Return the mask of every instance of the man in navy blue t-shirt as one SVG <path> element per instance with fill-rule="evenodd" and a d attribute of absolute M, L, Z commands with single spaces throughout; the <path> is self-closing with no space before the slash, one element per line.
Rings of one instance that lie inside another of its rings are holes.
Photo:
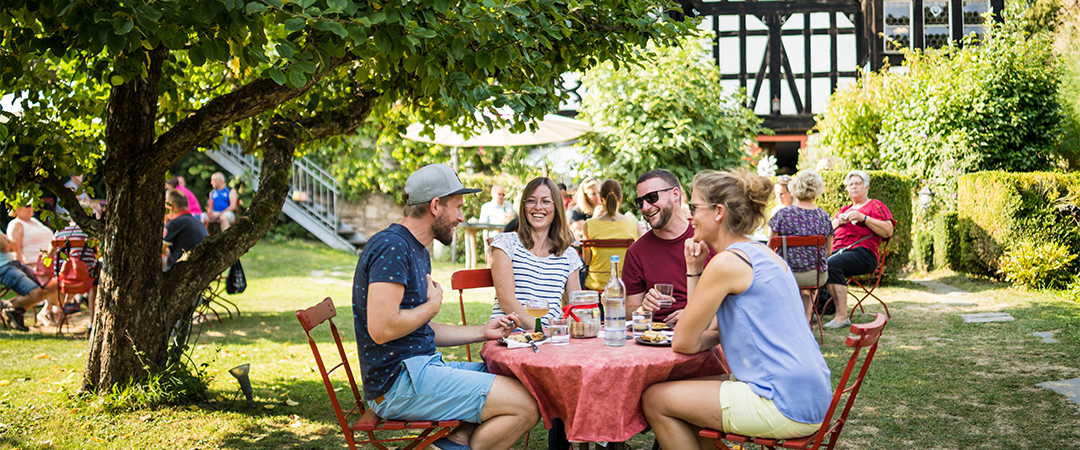
<path fill-rule="evenodd" d="M 431 262 L 426 246 L 436 239 L 446 245 L 451 245 L 455 227 L 464 220 L 461 210 L 464 195 L 481 191 L 464 187 L 454 171 L 446 165 L 432 164 L 417 170 L 405 182 L 406 205 L 404 220 L 374 235 L 365 246 L 354 275 L 353 300 L 354 322 L 365 397 L 379 416 L 396 420 L 459 420 L 467 422 L 447 437 L 435 441 L 431 447 L 438 449 L 509 448 L 536 424 L 540 417 L 536 401 L 517 379 L 487 373 L 484 363 L 444 362 L 436 346 L 447 347 L 505 337 L 515 328 L 516 315 L 500 317 L 480 326 L 456 326 L 430 322 L 438 313 L 443 297 L 442 287 L 431 279 Z"/>

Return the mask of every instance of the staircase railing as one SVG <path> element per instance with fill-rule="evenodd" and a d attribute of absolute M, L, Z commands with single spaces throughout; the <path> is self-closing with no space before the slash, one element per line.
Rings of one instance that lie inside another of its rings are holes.
<path fill-rule="evenodd" d="M 341 225 L 339 214 L 341 184 L 327 172 L 306 157 L 294 159 L 291 171 L 290 181 L 291 195 L 287 198 L 283 207 L 283 212 L 331 247 L 355 252 L 356 247 L 337 232 Z M 243 147 L 225 137 L 218 149 L 207 151 L 208 156 L 228 171 L 234 176 L 249 174 L 252 180 L 252 189 L 257 190 L 259 176 L 261 172 L 261 159 L 243 152 Z"/>

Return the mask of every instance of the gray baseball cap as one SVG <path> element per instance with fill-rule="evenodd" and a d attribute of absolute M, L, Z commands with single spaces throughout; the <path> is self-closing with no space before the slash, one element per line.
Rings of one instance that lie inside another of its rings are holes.
<path fill-rule="evenodd" d="M 470 194 L 480 192 L 482 189 L 469 189 L 465 188 L 454 170 L 449 166 L 442 164 L 430 164 L 419 169 L 408 177 L 405 186 L 405 192 L 408 196 L 407 203 L 411 205 L 429 202 L 433 199 L 458 194 Z"/>

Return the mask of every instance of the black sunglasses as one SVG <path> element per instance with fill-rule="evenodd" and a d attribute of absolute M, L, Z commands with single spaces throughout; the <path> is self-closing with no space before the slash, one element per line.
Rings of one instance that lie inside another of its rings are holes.
<path fill-rule="evenodd" d="M 657 202 L 659 197 L 659 193 L 669 191 L 676 188 L 673 187 L 650 192 L 640 197 L 634 198 L 634 205 L 640 210 L 643 206 L 646 201 L 652 204 Z"/>

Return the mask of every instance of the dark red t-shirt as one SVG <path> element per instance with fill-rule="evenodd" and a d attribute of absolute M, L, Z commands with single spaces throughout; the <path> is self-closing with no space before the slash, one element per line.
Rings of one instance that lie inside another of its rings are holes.
<path fill-rule="evenodd" d="M 684 251 L 684 241 L 693 237 L 694 228 L 688 225 L 686 231 L 676 239 L 666 240 L 657 237 L 651 229 L 628 248 L 621 278 L 626 286 L 628 296 L 646 292 L 657 283 L 672 284 L 674 300 L 671 307 L 662 309 L 654 313 L 654 320 L 661 321 L 674 312 L 685 308 L 687 297 L 687 281 Z M 710 250 L 706 264 L 716 254 Z"/>
<path fill-rule="evenodd" d="M 878 249 L 883 240 L 869 229 L 862 221 L 854 224 L 849 222 L 835 229 L 833 247 L 834 251 L 847 247 L 867 235 L 871 235 L 871 237 L 853 246 L 868 248 L 880 260 Z M 858 211 L 871 218 L 882 220 L 892 220 L 893 216 L 887 206 L 879 200 L 872 199 Z M 853 205 L 846 205 L 833 217 L 835 218 L 849 210 Z"/>

